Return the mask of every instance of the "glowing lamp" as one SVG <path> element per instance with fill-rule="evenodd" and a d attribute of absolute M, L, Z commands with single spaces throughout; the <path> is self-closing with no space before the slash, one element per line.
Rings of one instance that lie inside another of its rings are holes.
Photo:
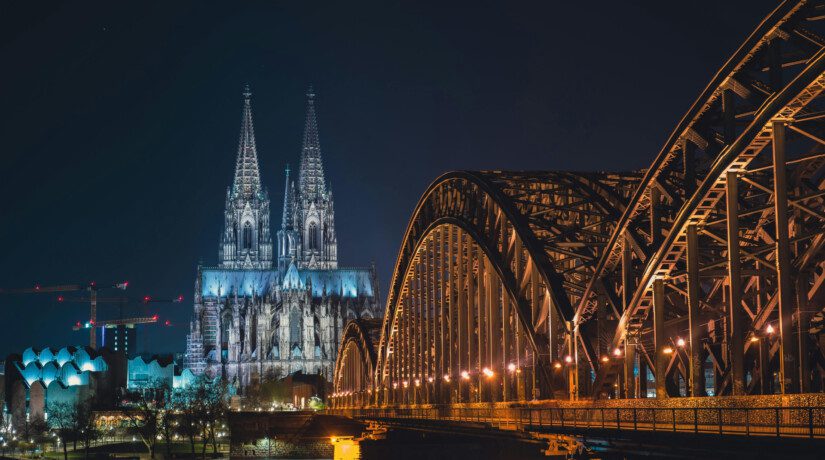
<path fill-rule="evenodd" d="M 609 361 L 609 357 L 605 355 L 606 356 L 602 356 L 601 361 L 606 363 L 607 362 Z"/>
<path fill-rule="evenodd" d="M 431 383 L 434 381 L 433 377 L 431 376 L 427 378 L 428 382 Z"/>
<path fill-rule="evenodd" d="M 461 378 L 464 380 L 468 380 L 470 379 L 470 375 L 468 371 L 464 370 L 465 371 L 461 371 Z"/>
<path fill-rule="evenodd" d="M 398 383 L 397 382 L 393 382 L 392 387 L 394 388 L 392 389 L 397 389 L 398 385 Z"/>
<path fill-rule="evenodd" d="M 681 338 L 678 338 L 676 343 L 678 347 L 683 347 L 687 344 L 686 343 L 684 339 L 680 337 Z"/>
<path fill-rule="evenodd" d="M 554 368 L 559 369 L 563 366 L 562 365 L 560 362 L 555 362 L 554 364 Z"/>
<path fill-rule="evenodd" d="M 750 339 L 751 342 L 758 342 L 759 340 L 760 339 L 756 336 L 752 336 Z"/>
<path fill-rule="evenodd" d="M 407 388 L 409 384 L 406 380 L 402 382 L 403 387 L 406 388 Z"/>
<path fill-rule="evenodd" d="M 508 369 L 510 372 L 514 372 L 515 371 L 517 367 L 515 363 L 509 363 L 508 365 Z"/>
<path fill-rule="evenodd" d="M 662 350 L 664 354 L 672 354 L 673 352 L 673 348 L 668 346 L 666 347 L 664 347 L 663 350 Z"/>
<path fill-rule="evenodd" d="M 420 379 L 416 378 L 414 381 L 414 383 L 416 387 L 420 387 Z"/>
<path fill-rule="evenodd" d="M 494 376 L 494 372 L 490 369 L 485 367 L 482 371 L 482 372 L 487 378 L 491 378 Z"/>
<path fill-rule="evenodd" d="M 619 357 L 623 354 L 622 353 L 621 349 L 617 348 L 616 347 L 613 351 L 613 355 L 617 357 Z"/>
<path fill-rule="evenodd" d="M 573 362 L 573 360 L 572 356 L 568 355 L 566 357 L 565 355 L 564 361 L 569 364 Z"/>
<path fill-rule="evenodd" d="M 774 333 L 774 329 L 772 325 L 770 324 L 768 324 L 765 329 L 765 332 L 768 334 L 772 334 Z"/>
<path fill-rule="evenodd" d="M 449 383 L 450 381 L 450 376 L 449 374 L 445 374 L 443 377 L 444 381 Z"/>

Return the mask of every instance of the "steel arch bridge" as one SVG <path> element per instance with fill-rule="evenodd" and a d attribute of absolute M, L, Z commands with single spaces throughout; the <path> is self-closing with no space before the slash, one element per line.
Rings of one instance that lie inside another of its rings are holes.
<path fill-rule="evenodd" d="M 717 73 L 683 118 L 648 168 L 637 172 L 609 173 L 466 171 L 443 174 L 424 192 L 407 226 L 392 277 L 384 321 L 372 336 L 359 324 L 347 328 L 336 365 L 332 407 L 404 407 L 410 405 L 524 401 L 536 399 L 622 398 L 812 393 L 825 391 L 823 311 L 825 304 L 825 109 L 825 6 L 822 2 L 786 1 L 769 14 Z"/>

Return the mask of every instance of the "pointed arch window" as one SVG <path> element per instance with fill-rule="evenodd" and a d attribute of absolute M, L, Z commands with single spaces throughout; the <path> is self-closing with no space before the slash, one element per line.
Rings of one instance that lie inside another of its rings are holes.
<path fill-rule="evenodd" d="M 293 345 L 297 345 L 302 343 L 302 320 L 300 311 L 296 308 L 291 310 L 289 318 L 290 343 Z"/>
<path fill-rule="evenodd" d="M 317 224 L 313 222 L 314 223 L 310 223 L 308 231 L 308 250 L 318 250 L 318 229 Z"/>
<path fill-rule="evenodd" d="M 251 223 L 247 221 L 244 225 L 243 232 L 243 249 L 249 250 L 252 249 L 252 227 Z"/>

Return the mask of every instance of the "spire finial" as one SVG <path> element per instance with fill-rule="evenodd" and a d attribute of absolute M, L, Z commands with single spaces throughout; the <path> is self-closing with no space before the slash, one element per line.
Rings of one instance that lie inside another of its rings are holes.
<path fill-rule="evenodd" d="M 309 100 L 311 101 L 314 99 L 315 95 L 314 89 L 312 84 L 310 84 L 307 91 L 306 95 Z"/>
<path fill-rule="evenodd" d="M 243 95 L 246 102 L 248 102 L 251 98 L 252 93 L 251 92 L 250 86 L 247 82 L 244 86 Z"/>

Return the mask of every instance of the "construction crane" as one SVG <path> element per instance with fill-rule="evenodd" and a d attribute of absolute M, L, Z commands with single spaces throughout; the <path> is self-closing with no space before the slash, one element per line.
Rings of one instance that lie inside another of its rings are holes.
<path fill-rule="evenodd" d="M 7 289 L 0 289 L 0 294 L 16 294 L 39 293 L 62 293 L 87 291 L 89 294 L 88 302 L 90 303 L 90 323 L 95 325 L 97 316 L 98 291 L 109 289 L 117 289 L 125 291 L 128 286 L 128 282 L 117 283 L 110 285 L 99 286 L 93 281 L 87 284 L 70 284 L 50 286 L 41 286 L 38 284 L 31 288 Z M 96 330 L 93 326 L 90 330 L 90 348 L 96 348 Z M 63 297 L 58 295 L 58 302 Z"/>
<path fill-rule="evenodd" d="M 77 330 L 89 328 L 89 346 L 94 349 L 97 345 L 97 327 L 115 327 L 121 324 L 144 324 L 157 322 L 157 315 L 150 317 L 128 318 L 122 318 L 122 306 L 130 300 L 124 296 L 111 298 L 102 298 L 98 296 L 98 291 L 109 289 L 117 289 L 125 291 L 129 283 L 125 281 L 111 285 L 99 286 L 93 281 L 86 285 L 72 284 L 49 286 L 36 285 L 32 288 L 8 289 L 0 289 L 0 294 L 58 293 L 57 301 L 61 303 L 66 302 L 88 302 L 90 306 L 90 313 L 88 323 L 77 322 L 72 329 Z M 97 310 L 98 302 L 115 303 L 120 304 L 121 310 L 120 319 L 97 322 Z M 147 295 L 141 299 L 141 303 L 147 304 L 152 303 L 180 303 L 184 300 L 182 295 L 171 299 L 155 299 Z M 72 298 L 66 298 L 65 293 L 79 292 L 88 291 L 88 297 Z M 168 320 L 165 325 L 170 325 Z"/>

